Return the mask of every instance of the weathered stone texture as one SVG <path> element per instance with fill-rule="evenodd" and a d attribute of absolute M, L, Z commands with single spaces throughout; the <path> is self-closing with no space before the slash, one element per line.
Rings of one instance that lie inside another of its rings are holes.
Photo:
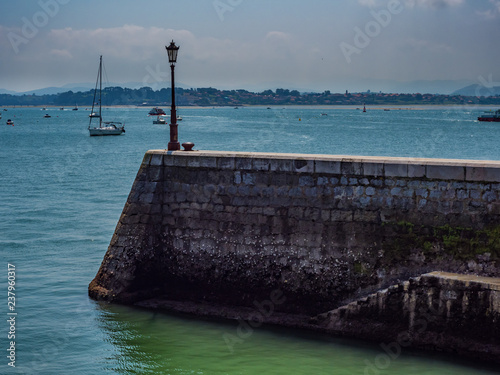
<path fill-rule="evenodd" d="M 333 309 L 343 303 L 389 285 L 397 280 L 436 270 L 499 276 L 497 260 L 500 255 L 500 163 L 414 159 L 343 157 L 312 155 L 149 151 L 145 156 L 102 265 L 88 292 L 94 298 L 120 302 L 132 302 L 162 293 L 169 298 L 246 306 L 251 306 L 254 300 L 265 300 L 273 290 L 280 289 L 288 300 L 279 310 L 314 314 Z"/>

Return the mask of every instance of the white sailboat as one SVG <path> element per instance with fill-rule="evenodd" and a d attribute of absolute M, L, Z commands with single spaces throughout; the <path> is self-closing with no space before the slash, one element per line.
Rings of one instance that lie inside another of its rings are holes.
<path fill-rule="evenodd" d="M 101 97 L 102 90 L 102 56 L 101 54 L 98 74 L 92 107 L 89 124 L 89 128 L 88 126 L 90 136 L 120 135 L 125 132 L 124 125 L 120 122 L 116 122 L 112 121 L 108 122 L 102 122 L 102 95 Z M 96 97 L 97 91 L 99 88 L 99 97 L 98 99 L 99 109 L 97 113 L 94 112 L 94 108 Z M 92 127 L 92 119 L 99 119 L 99 127 Z"/>

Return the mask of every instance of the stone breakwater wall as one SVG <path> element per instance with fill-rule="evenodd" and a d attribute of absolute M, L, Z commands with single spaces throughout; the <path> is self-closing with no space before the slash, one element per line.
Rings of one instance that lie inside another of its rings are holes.
<path fill-rule="evenodd" d="M 388 361 L 395 360 L 404 349 L 410 346 L 445 351 L 498 363 L 500 363 L 500 279 L 434 272 L 397 284 L 342 307 L 315 317 L 310 321 L 330 333 L 379 341 Z"/>
<path fill-rule="evenodd" d="M 171 152 L 153 150 L 146 153 L 100 269 L 89 287 L 90 297 L 129 304 L 161 295 L 166 299 L 252 307 L 255 301 L 268 300 L 273 291 L 279 290 L 287 301 L 276 307 L 276 311 L 315 315 L 338 307 L 402 280 L 436 270 L 500 277 L 498 262 L 500 255 L 500 162 L 256 153 L 218 152 L 211 151 Z"/>

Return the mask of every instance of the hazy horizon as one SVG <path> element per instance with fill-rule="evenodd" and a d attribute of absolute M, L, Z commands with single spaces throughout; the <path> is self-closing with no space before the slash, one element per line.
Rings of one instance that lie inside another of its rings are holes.
<path fill-rule="evenodd" d="M 312 0 L 308 2 L 292 0 L 205 0 L 180 2 L 155 0 L 138 3 L 130 0 L 87 1 L 57 0 L 28 0 L 21 2 L 4 2 L 0 16 L 0 88 L 20 92 L 49 87 L 59 87 L 76 82 L 93 82 L 96 75 L 99 55 L 103 54 L 109 81 L 119 83 L 140 82 L 155 89 L 171 82 L 165 47 L 173 39 L 180 47 L 175 79 L 189 87 L 213 87 L 223 89 L 245 89 L 256 91 L 280 87 L 305 91 L 382 91 L 399 83 L 423 81 L 441 81 L 450 85 L 480 84 L 485 87 L 500 86 L 499 50 L 496 41 L 500 31 L 500 0 L 360 0 L 345 2 L 326 0 Z"/>

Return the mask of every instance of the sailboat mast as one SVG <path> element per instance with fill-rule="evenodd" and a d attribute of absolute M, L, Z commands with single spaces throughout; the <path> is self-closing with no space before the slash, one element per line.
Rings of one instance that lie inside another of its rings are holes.
<path fill-rule="evenodd" d="M 100 57 L 99 76 L 100 87 L 99 94 L 99 127 L 102 127 L 102 113 L 101 115 L 102 107 L 102 65 L 102 54 Z"/>

